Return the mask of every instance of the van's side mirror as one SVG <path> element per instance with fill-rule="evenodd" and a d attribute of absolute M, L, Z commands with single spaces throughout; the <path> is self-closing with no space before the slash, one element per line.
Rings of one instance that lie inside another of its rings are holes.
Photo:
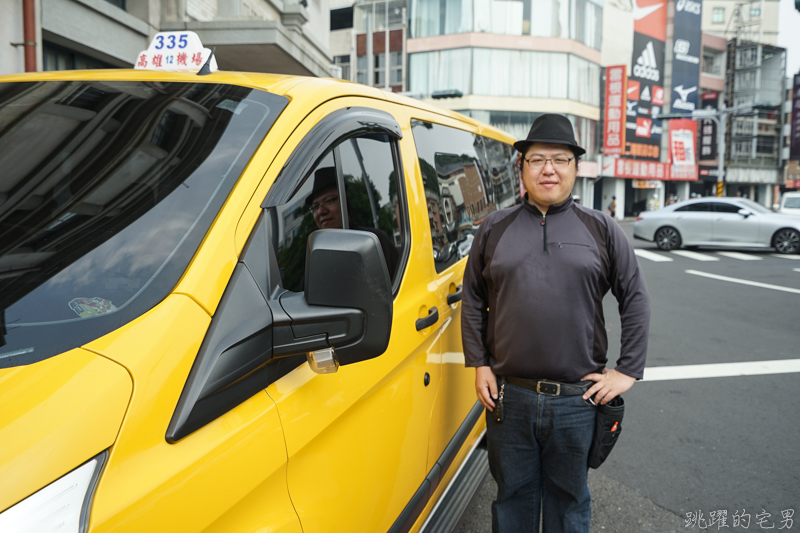
<path fill-rule="evenodd" d="M 345 365 L 374 358 L 384 353 L 389 343 L 392 321 L 392 288 L 387 266 L 377 236 L 369 232 L 352 230 L 325 229 L 316 231 L 309 236 L 306 258 L 305 285 L 305 299 L 312 310 L 315 306 L 336 307 L 360 310 L 364 314 L 363 331 L 354 342 L 339 346 L 332 342 L 339 364 Z"/>

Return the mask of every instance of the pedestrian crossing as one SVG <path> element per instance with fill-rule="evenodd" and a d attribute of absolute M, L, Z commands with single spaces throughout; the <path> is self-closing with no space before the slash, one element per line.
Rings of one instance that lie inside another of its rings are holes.
<path fill-rule="evenodd" d="M 636 256 L 642 259 L 653 262 L 671 262 L 675 260 L 675 256 L 701 262 L 714 262 L 726 259 L 731 259 L 741 261 L 760 261 L 767 257 L 774 257 L 786 260 L 796 261 L 800 261 L 800 255 L 786 255 L 774 253 L 766 253 L 760 252 L 748 253 L 729 251 L 709 251 L 699 252 L 687 250 L 655 251 L 637 248 L 634 251 Z"/>

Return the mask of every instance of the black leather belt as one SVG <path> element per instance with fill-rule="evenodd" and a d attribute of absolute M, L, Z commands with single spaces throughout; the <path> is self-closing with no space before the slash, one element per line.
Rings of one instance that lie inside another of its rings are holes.
<path fill-rule="evenodd" d="M 513 384 L 536 392 L 540 394 L 551 396 L 565 396 L 582 395 L 590 388 L 593 383 L 591 382 L 581 385 L 563 383 L 547 380 L 540 380 L 510 377 L 505 377 L 506 381 Z"/>

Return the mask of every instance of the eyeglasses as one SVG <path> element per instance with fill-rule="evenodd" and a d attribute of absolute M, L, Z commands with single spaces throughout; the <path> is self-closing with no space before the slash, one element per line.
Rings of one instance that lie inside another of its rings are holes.
<path fill-rule="evenodd" d="M 533 158 L 524 160 L 532 167 L 535 168 L 540 168 L 545 166 L 547 161 L 551 161 L 553 167 L 558 168 L 566 168 L 574 158 L 558 157 L 550 159 L 550 158 L 533 157 Z"/>
<path fill-rule="evenodd" d="M 319 201 L 312 203 L 309 208 L 309 212 L 314 213 L 324 206 L 328 210 L 332 209 L 334 205 L 338 204 L 338 195 L 335 195 L 324 198 Z"/>

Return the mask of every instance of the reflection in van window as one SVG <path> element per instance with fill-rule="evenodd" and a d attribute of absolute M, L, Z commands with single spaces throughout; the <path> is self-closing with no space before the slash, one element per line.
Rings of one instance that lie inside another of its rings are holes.
<path fill-rule="evenodd" d="M 129 322 L 161 301 L 179 280 L 236 181 L 288 100 L 283 97 L 243 87 L 202 83 L 52 81 L 48 82 L 0 84 L 0 241 L 0 367 L 29 364 L 82 345 Z"/>
<path fill-rule="evenodd" d="M 411 124 L 426 196 L 436 270 L 440 272 L 468 255 L 476 229 L 485 216 L 496 210 L 513 206 L 519 197 L 519 176 L 511 146 L 458 129 L 416 120 Z"/>
<path fill-rule="evenodd" d="M 398 194 L 398 173 L 395 168 L 390 138 L 384 134 L 347 139 L 326 155 L 309 176 L 294 196 L 285 204 L 275 208 L 279 224 L 277 257 L 284 289 L 297 292 L 302 291 L 304 284 L 306 246 L 309 234 L 318 229 L 344 228 L 371 232 L 378 237 L 391 280 L 398 276 L 398 265 L 405 238 L 401 221 L 401 207 Z M 344 187 L 346 202 L 342 204 L 340 196 L 340 182 Z M 341 170 L 341 180 L 337 171 L 338 166 Z"/>

